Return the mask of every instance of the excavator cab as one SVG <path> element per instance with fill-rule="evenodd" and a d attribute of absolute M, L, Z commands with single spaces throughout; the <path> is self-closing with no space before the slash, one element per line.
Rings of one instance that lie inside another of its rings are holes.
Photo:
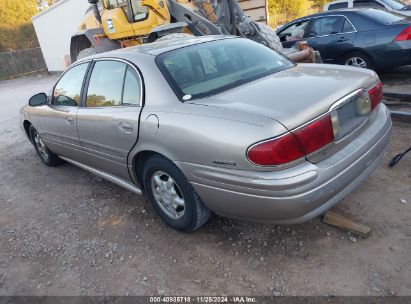
<path fill-rule="evenodd" d="M 102 26 L 105 34 L 109 39 L 116 40 L 120 40 L 123 46 L 135 45 L 145 43 L 140 39 L 135 39 L 135 37 L 141 37 L 149 35 L 152 30 L 158 26 L 170 23 L 170 15 L 166 3 L 162 0 L 158 1 L 152 0 L 103 0 L 103 9 L 101 13 Z"/>

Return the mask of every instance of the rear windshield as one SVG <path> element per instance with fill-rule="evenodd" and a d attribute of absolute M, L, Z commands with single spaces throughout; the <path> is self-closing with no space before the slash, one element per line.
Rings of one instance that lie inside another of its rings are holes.
<path fill-rule="evenodd" d="M 246 39 L 240 39 L 227 39 L 203 43 L 179 49 L 162 54 L 156 58 L 157 64 L 174 91 L 181 100 L 188 100 L 213 95 L 263 77 L 292 67 L 293 63 L 283 56 L 263 45 Z"/>
<path fill-rule="evenodd" d="M 368 9 L 361 12 L 361 13 L 365 15 L 374 21 L 380 24 L 390 24 L 405 20 L 407 19 L 407 17 L 399 13 L 391 12 L 379 9 Z"/>

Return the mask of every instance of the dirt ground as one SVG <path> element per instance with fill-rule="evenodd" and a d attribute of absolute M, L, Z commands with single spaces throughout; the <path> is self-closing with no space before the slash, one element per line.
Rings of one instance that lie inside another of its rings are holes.
<path fill-rule="evenodd" d="M 280 226 L 256 224 L 213 216 L 205 226 L 193 234 L 182 234 L 167 228 L 142 198 L 73 166 L 68 164 L 55 168 L 48 168 L 41 163 L 34 150 L 19 128 L 18 110 L 33 93 L 48 91 L 56 76 L 34 76 L 0 82 L 0 295 L 146 295 L 155 294 L 180 295 L 411 295 L 411 155 L 407 155 L 396 167 L 389 169 L 387 163 L 391 157 L 411 145 L 411 125 L 395 123 L 389 150 L 382 165 L 356 190 L 337 206 L 337 211 L 369 225 L 374 231 L 368 239 L 361 239 L 324 224 L 318 219 L 297 226 Z M 387 79 L 399 77 L 406 82 L 407 72 L 402 77 L 395 73 Z"/>

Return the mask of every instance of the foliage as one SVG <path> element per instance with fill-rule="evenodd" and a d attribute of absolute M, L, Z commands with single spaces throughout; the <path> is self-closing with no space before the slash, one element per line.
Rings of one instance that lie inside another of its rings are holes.
<path fill-rule="evenodd" d="M 55 1 L 51 0 L 0 0 L 0 18 L 1 22 L 0 27 L 0 52 L 28 48 L 37 47 L 38 43 L 34 29 L 31 21 L 31 17 L 37 14 L 41 10 L 46 8 Z"/>
<path fill-rule="evenodd" d="M 322 9 L 324 6 L 326 4 L 332 1 L 330 0 L 312 0 L 314 5 L 319 8 Z"/>
<path fill-rule="evenodd" d="M 282 24 L 294 19 L 303 16 L 308 14 L 306 13 L 311 13 L 311 9 L 313 5 L 317 6 L 321 0 L 267 0 L 268 2 L 268 8 L 271 20 L 274 25 Z M 329 0 L 322 0 L 322 1 L 327 3 Z"/>

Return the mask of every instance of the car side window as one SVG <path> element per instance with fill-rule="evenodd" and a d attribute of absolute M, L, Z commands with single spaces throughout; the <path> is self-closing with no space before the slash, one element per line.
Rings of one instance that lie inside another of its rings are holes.
<path fill-rule="evenodd" d="M 340 16 L 331 16 L 329 17 L 325 17 L 314 19 L 312 24 L 311 25 L 309 33 L 309 37 L 314 37 L 331 35 L 341 33 L 344 25 L 345 18 Z"/>
<path fill-rule="evenodd" d="M 81 91 L 85 74 L 86 74 L 88 63 L 83 63 L 85 64 L 80 64 L 68 70 L 60 79 L 55 86 L 51 103 L 52 105 L 61 106 L 71 106 L 75 107 L 79 105 L 80 101 Z"/>
<path fill-rule="evenodd" d="M 348 2 L 339 2 L 341 3 L 330 4 L 328 8 L 328 10 L 335 10 L 339 9 L 348 8 Z"/>
<path fill-rule="evenodd" d="M 124 84 L 123 97 L 122 101 L 122 105 L 127 106 L 139 106 L 140 104 L 141 89 L 139 77 L 134 69 L 129 66 L 127 68 Z"/>
<path fill-rule="evenodd" d="M 376 1 L 364 0 L 355 0 L 353 3 L 353 7 L 370 7 L 381 8 L 385 8 L 384 5 Z"/>
<path fill-rule="evenodd" d="M 140 105 L 141 87 L 140 78 L 135 70 L 125 63 L 112 60 L 104 60 L 95 62 L 88 85 L 86 103 L 86 107 L 100 107 L 129 106 L 136 106 Z"/>
<path fill-rule="evenodd" d="M 347 33 L 354 32 L 355 30 L 355 29 L 352 24 L 347 20 L 349 19 L 345 19 L 344 24 L 342 31 L 342 33 Z"/>
<path fill-rule="evenodd" d="M 292 34 L 298 33 L 302 37 L 297 37 L 301 39 L 306 36 L 305 33 L 306 35 L 305 31 L 309 22 L 309 20 L 304 20 L 295 23 L 280 31 L 278 34 L 282 42 L 289 40 L 288 37 L 292 37 L 294 35 Z"/>
<path fill-rule="evenodd" d="M 117 106 L 121 105 L 121 101 L 124 77 L 127 65 L 125 63 L 116 61 L 110 61 L 97 61 L 94 65 L 90 79 L 87 92 L 86 107 L 100 107 Z"/>

